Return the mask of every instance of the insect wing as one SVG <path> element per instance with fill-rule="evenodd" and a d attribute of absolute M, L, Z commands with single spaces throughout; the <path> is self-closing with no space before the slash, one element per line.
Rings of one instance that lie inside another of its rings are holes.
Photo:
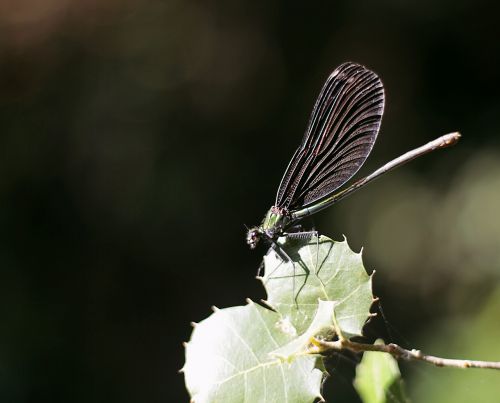
<path fill-rule="evenodd" d="M 378 134 L 384 109 L 384 92 L 382 82 L 376 74 L 362 66 L 352 63 L 343 63 L 327 79 L 317 99 L 301 144 L 292 158 L 280 184 L 274 205 L 292 210 L 307 206 L 329 195 L 352 177 L 364 163 L 372 149 Z"/>

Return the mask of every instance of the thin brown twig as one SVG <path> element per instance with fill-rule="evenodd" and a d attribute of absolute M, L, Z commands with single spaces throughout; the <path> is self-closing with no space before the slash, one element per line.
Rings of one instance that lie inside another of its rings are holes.
<path fill-rule="evenodd" d="M 448 359 L 424 354 L 419 350 L 414 349 L 410 350 L 405 349 L 394 343 L 386 344 L 369 344 L 353 342 L 346 339 L 342 339 L 335 341 L 323 341 L 312 337 L 311 342 L 314 346 L 311 352 L 320 353 L 324 354 L 330 351 L 338 351 L 346 349 L 355 352 L 362 352 L 369 351 L 384 352 L 390 354 L 397 359 L 402 359 L 408 361 L 421 361 L 432 364 L 439 367 L 466 368 L 472 368 L 495 369 L 500 370 L 500 362 L 485 361 L 454 359 Z"/>

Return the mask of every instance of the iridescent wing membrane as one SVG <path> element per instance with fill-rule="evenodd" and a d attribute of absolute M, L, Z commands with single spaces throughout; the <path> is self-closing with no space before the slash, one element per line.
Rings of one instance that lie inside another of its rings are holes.
<path fill-rule="evenodd" d="M 309 205 L 328 196 L 352 177 L 364 163 L 372 149 L 378 134 L 384 109 L 384 92 L 382 82 L 376 74 L 362 66 L 352 63 L 343 63 L 327 79 L 317 99 L 301 144 L 293 156 L 281 181 L 274 206 L 292 211 Z"/>

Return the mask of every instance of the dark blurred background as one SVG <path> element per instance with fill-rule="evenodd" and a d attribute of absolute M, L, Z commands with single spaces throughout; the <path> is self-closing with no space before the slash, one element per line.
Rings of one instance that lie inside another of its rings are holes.
<path fill-rule="evenodd" d="M 336 1 L 301 5 L 296 2 L 230 1 L 0 0 L 0 402 L 177 402 L 189 400 L 179 371 L 185 358 L 182 343 L 190 338 L 190 321 L 199 321 L 210 314 L 210 308 L 244 304 L 245 298 L 264 298 L 263 288 L 254 278 L 264 250 L 249 251 L 244 241 L 245 225 L 257 225 L 272 203 L 283 172 L 304 131 L 314 100 L 328 74 L 343 61 L 356 61 L 379 73 L 386 88 L 386 110 L 378 143 L 358 177 L 406 151 L 450 131 L 460 130 L 464 137 L 457 147 L 428 155 L 392 173 L 314 218 L 316 229 L 337 240 L 345 234 L 353 250 L 363 250 L 367 270 L 377 270 L 374 289 L 382 302 L 387 320 L 369 327 L 366 333 L 439 355 L 500 361 L 500 144 L 498 140 L 500 104 L 500 31 L 498 3 L 491 1 Z M 438 369 L 415 364 L 402 367 L 410 395 L 417 401 L 497 401 L 499 374 Z M 354 367 L 352 361 L 325 384 L 325 397 L 331 401 L 357 402 L 350 380 Z"/>

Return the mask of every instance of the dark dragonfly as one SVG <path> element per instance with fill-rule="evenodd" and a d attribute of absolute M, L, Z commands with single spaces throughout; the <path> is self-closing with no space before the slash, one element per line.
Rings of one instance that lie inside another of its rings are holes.
<path fill-rule="evenodd" d="M 276 239 L 296 227 L 299 221 L 335 203 L 386 172 L 428 152 L 455 144 L 461 136 L 457 131 L 438 138 L 391 161 L 368 176 L 359 180 L 343 190 L 334 193 L 359 170 L 372 150 L 380 128 L 385 102 L 383 85 L 380 79 L 375 73 L 360 65 L 352 63 L 344 63 L 331 73 L 324 85 L 317 99 L 301 144 L 295 152 L 280 183 L 274 205 L 270 208 L 261 224 L 248 230 L 247 243 L 253 250 L 261 238 L 265 239 L 276 245 Z"/>

